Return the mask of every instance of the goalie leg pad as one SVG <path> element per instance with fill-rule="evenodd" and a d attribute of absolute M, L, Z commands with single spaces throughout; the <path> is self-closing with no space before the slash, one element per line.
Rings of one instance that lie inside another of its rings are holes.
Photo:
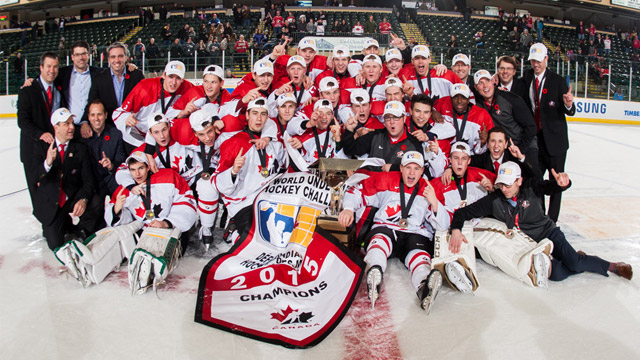
<path fill-rule="evenodd" d="M 471 291 L 476 291 L 479 285 L 476 275 L 476 264 L 473 227 L 472 222 L 468 220 L 461 231 L 469 243 L 462 243 L 459 252 L 455 254 L 449 250 L 449 234 L 445 231 L 437 231 L 434 237 L 434 250 L 433 267 L 441 272 L 446 282 L 453 288 L 464 292 L 452 282 L 448 275 L 447 264 L 455 262 L 462 266 L 464 270 L 464 275 L 467 279 L 460 279 L 466 282 L 466 280 L 471 281 Z"/>
<path fill-rule="evenodd" d="M 129 281 L 132 292 L 140 294 L 145 292 L 151 285 L 155 288 L 166 279 L 168 275 L 177 265 L 181 247 L 179 239 L 181 234 L 179 229 L 146 228 L 139 240 L 138 244 L 131 257 L 129 263 Z"/>
<path fill-rule="evenodd" d="M 533 255 L 540 253 L 545 253 L 547 257 L 553 249 L 553 245 L 547 238 L 537 243 L 521 231 L 517 230 L 512 232 L 512 238 L 506 237 L 507 229 L 505 224 L 494 219 L 481 219 L 479 223 L 474 230 L 474 242 L 484 261 L 499 268 L 507 274 L 532 286 L 537 286 L 535 270 L 533 266 Z"/>

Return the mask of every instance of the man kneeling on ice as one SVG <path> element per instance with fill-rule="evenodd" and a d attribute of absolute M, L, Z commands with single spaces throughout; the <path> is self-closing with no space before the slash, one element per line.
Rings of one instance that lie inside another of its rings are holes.
<path fill-rule="evenodd" d="M 400 166 L 400 172 L 373 173 L 358 185 L 353 187 L 344 195 L 344 209 L 339 216 L 339 222 L 347 228 L 354 222 L 354 215 L 360 207 L 371 206 L 379 209 L 376 213 L 372 229 L 367 235 L 367 252 L 364 259 L 367 264 L 366 276 L 369 296 L 373 308 L 381 290 L 382 279 L 389 257 L 394 256 L 404 260 L 404 264 L 410 270 L 412 283 L 417 292 L 421 307 L 428 313 L 442 283 L 442 275 L 439 270 L 431 270 L 431 257 L 433 253 L 433 240 L 434 229 L 443 230 L 448 228 L 450 221 L 449 214 L 437 197 L 434 188 L 423 178 L 424 166 L 424 158 L 419 152 L 409 151 L 403 155 Z"/>
<path fill-rule="evenodd" d="M 544 212 L 540 200 L 541 196 L 565 190 L 571 183 L 568 174 L 552 172 L 555 180 L 545 180 L 529 179 L 524 186 L 520 168 L 516 163 L 508 161 L 500 165 L 496 182 L 500 190 L 492 193 L 470 205 L 458 209 L 454 214 L 451 226 L 450 250 L 455 253 L 459 251 L 461 243 L 467 241 L 461 230 L 465 221 L 475 218 L 491 216 L 498 220 L 483 218 L 474 229 L 474 242 L 483 259 L 490 264 L 498 267 L 510 275 L 534 286 L 547 287 L 547 280 L 560 281 L 572 275 L 586 271 L 598 273 L 607 276 L 609 271 L 630 280 L 632 276 L 632 266 L 621 262 L 612 263 L 595 256 L 586 255 L 583 251 L 576 252 L 566 239 L 564 234 Z"/>

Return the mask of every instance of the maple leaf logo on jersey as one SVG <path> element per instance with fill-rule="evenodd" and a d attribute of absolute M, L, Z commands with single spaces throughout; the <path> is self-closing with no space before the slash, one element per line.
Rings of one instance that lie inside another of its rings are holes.
<path fill-rule="evenodd" d="M 175 168 L 179 170 L 180 168 L 180 161 L 181 161 L 183 157 L 181 155 L 180 157 L 176 156 L 174 158 L 173 164 Z"/>
<path fill-rule="evenodd" d="M 135 209 L 135 213 L 137 217 L 144 219 L 145 217 L 146 210 L 145 210 L 144 206 L 140 206 L 140 207 Z"/>
<path fill-rule="evenodd" d="M 193 166 L 193 158 L 189 155 L 187 155 L 185 159 L 185 164 L 186 168 L 191 169 Z"/>
<path fill-rule="evenodd" d="M 161 204 L 156 204 L 153 206 L 153 210 L 156 217 L 160 215 L 163 210 Z"/>
<path fill-rule="evenodd" d="M 306 312 L 298 313 L 298 309 L 292 309 L 289 305 L 285 310 L 281 310 L 281 312 L 271 313 L 271 318 L 280 321 L 281 324 L 287 324 L 308 323 L 310 319 L 315 316 L 310 312 Z"/>
<path fill-rule="evenodd" d="M 401 211 L 401 207 L 400 204 L 396 204 L 395 206 L 387 206 L 385 210 L 386 214 L 387 214 L 388 218 L 390 218 L 397 214 Z"/>

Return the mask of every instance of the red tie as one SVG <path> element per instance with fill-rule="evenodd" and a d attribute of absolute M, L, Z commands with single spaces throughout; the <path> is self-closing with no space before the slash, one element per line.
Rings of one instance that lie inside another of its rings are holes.
<path fill-rule="evenodd" d="M 535 103 L 534 118 L 536 123 L 537 131 L 539 132 L 541 128 L 540 113 L 540 109 L 539 88 L 539 80 L 536 76 L 535 80 L 535 84 L 534 105 Z"/>
<path fill-rule="evenodd" d="M 52 99 L 52 92 L 51 87 L 50 85 L 47 89 L 47 96 L 48 100 L 47 107 L 50 114 L 52 111 L 53 104 Z"/>
<path fill-rule="evenodd" d="M 66 195 L 63 189 L 62 184 L 62 177 L 60 180 L 60 184 L 59 203 L 59 207 L 63 207 L 66 201 Z M 64 149 L 66 145 L 67 144 L 61 144 L 60 147 L 60 159 L 61 163 L 63 162 L 64 154 Z"/>
<path fill-rule="evenodd" d="M 498 161 L 494 161 L 493 165 L 494 163 L 494 166 L 496 175 L 497 175 L 499 170 L 500 164 Z"/>

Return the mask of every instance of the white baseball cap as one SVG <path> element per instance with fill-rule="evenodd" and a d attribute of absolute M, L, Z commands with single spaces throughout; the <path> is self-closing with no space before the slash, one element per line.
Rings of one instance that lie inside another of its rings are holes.
<path fill-rule="evenodd" d="M 348 65 L 347 69 L 351 77 L 353 77 L 357 76 L 362 68 L 362 61 L 357 59 L 351 59 Z"/>
<path fill-rule="evenodd" d="M 385 54 L 385 61 L 388 62 L 391 60 L 396 59 L 401 61 L 403 60 L 401 52 L 398 49 L 394 48 L 390 48 L 392 49 L 387 50 Z"/>
<path fill-rule="evenodd" d="M 66 122 L 70 117 L 74 117 L 74 115 L 68 109 L 63 107 L 64 108 L 59 108 L 52 113 L 50 120 L 51 124 L 54 126 L 59 123 L 64 122 Z"/>
<path fill-rule="evenodd" d="M 261 59 L 254 64 L 254 67 L 253 72 L 258 76 L 262 75 L 266 73 L 274 74 L 274 69 L 273 65 L 270 61 L 265 59 Z"/>
<path fill-rule="evenodd" d="M 478 70 L 474 75 L 474 83 L 477 84 L 478 84 L 481 79 L 485 78 L 491 81 L 492 77 L 489 71 L 482 69 L 480 70 Z"/>
<path fill-rule="evenodd" d="M 210 113 L 204 110 L 198 110 L 194 112 L 189 116 L 190 125 L 193 131 L 201 131 L 205 129 L 205 125 L 212 122 L 212 118 Z"/>
<path fill-rule="evenodd" d="M 385 104 L 383 115 L 383 116 L 388 114 L 391 115 L 398 117 L 402 117 L 404 115 L 405 109 L 404 104 L 398 101 L 390 101 Z"/>
<path fill-rule="evenodd" d="M 423 155 L 419 152 L 415 151 L 409 151 L 405 153 L 404 153 L 402 157 L 401 164 L 403 166 L 405 166 L 411 163 L 414 163 L 420 166 L 420 167 L 424 167 L 424 159 Z"/>
<path fill-rule="evenodd" d="M 176 75 L 180 77 L 182 79 L 184 79 L 185 73 L 185 66 L 181 61 L 173 60 L 168 63 L 165 67 L 164 71 L 168 77 L 168 75 Z"/>
<path fill-rule="evenodd" d="M 499 168 L 497 177 L 495 183 L 498 184 L 512 185 L 517 179 L 521 177 L 521 170 L 519 166 L 515 163 L 511 161 L 509 161 L 501 164 Z"/>
<path fill-rule="evenodd" d="M 470 59 L 469 58 L 466 54 L 460 53 L 454 56 L 451 63 L 452 65 L 452 66 L 461 61 L 465 65 L 471 65 Z"/>
<path fill-rule="evenodd" d="M 297 55 L 294 55 L 290 57 L 287 63 L 287 68 L 292 65 L 296 63 L 300 64 L 303 68 L 306 68 L 306 63 L 305 59 L 301 56 Z"/>
<path fill-rule="evenodd" d="M 204 70 L 203 75 L 203 79 L 206 75 L 213 74 L 211 75 L 215 75 L 221 80 L 225 79 L 224 78 L 224 73 L 223 69 L 219 66 L 215 65 L 208 65 Z"/>
<path fill-rule="evenodd" d="M 333 108 L 331 101 L 327 99 L 320 99 L 315 102 L 314 107 L 313 106 L 314 111 L 320 109 L 329 109 L 332 113 L 334 109 Z"/>
<path fill-rule="evenodd" d="M 134 160 L 137 162 L 143 163 L 148 165 L 148 160 L 146 154 L 142 151 L 133 151 L 127 158 L 125 162 L 127 164 L 128 164 L 130 160 Z"/>
<path fill-rule="evenodd" d="M 528 60 L 532 60 L 543 61 L 544 59 L 547 55 L 547 47 L 542 43 L 535 43 L 530 47 Z"/>
<path fill-rule="evenodd" d="M 426 58 L 430 58 L 430 52 L 429 48 L 425 45 L 417 45 L 413 47 L 412 52 L 411 58 L 413 59 L 417 56 L 422 56 Z"/>
<path fill-rule="evenodd" d="M 457 95 L 462 95 L 467 98 L 469 98 L 471 94 L 471 91 L 469 87 L 464 83 L 455 83 L 457 84 L 452 84 L 450 90 L 450 97 L 452 98 Z"/>
<path fill-rule="evenodd" d="M 282 106 L 287 102 L 293 102 L 295 105 L 297 102 L 297 100 L 293 93 L 282 93 L 284 94 L 279 95 L 277 99 L 277 106 Z"/>
<path fill-rule="evenodd" d="M 451 154 L 457 151 L 465 154 L 469 156 L 471 156 L 471 151 L 469 145 L 465 142 L 461 141 L 455 142 L 457 143 L 452 144 L 450 152 Z"/>
<path fill-rule="evenodd" d="M 263 97 L 260 97 L 255 99 L 248 103 L 247 110 L 248 111 L 254 108 L 261 108 L 268 109 L 267 106 L 267 99 Z"/>
<path fill-rule="evenodd" d="M 401 80 L 395 77 L 388 77 L 386 81 L 385 82 L 385 89 L 389 87 L 393 87 L 393 86 L 402 88 L 403 85 Z"/>
<path fill-rule="evenodd" d="M 147 123 L 149 131 L 151 131 L 151 128 L 154 126 L 164 122 L 169 124 L 170 122 L 166 115 L 161 112 L 156 112 L 152 114 L 147 118 Z"/>
<path fill-rule="evenodd" d="M 370 98 L 369 94 L 366 90 L 359 88 L 357 88 L 352 91 L 351 90 L 350 99 L 351 104 L 365 104 L 370 102 Z"/>
<path fill-rule="evenodd" d="M 302 49 L 309 48 L 314 49 L 312 50 L 317 51 L 317 47 L 316 42 L 315 40 L 311 38 L 306 37 L 302 39 L 301 39 L 298 44 L 298 48 L 302 50 Z"/>
<path fill-rule="evenodd" d="M 364 44 L 363 46 L 363 50 L 367 49 L 372 46 L 374 46 L 377 48 L 379 48 L 379 44 L 377 40 L 371 38 L 367 38 L 369 39 L 366 39 Z"/>
<path fill-rule="evenodd" d="M 362 61 L 362 63 L 363 67 L 366 63 L 370 62 L 374 62 L 381 66 L 382 66 L 382 62 L 379 56 L 374 54 L 368 54 L 370 55 L 366 55 Z"/>
<path fill-rule="evenodd" d="M 338 45 L 333 48 L 333 50 L 332 54 L 334 58 L 345 58 L 350 57 L 350 51 L 348 47 L 344 45 Z"/>
<path fill-rule="evenodd" d="M 319 86 L 319 91 L 321 92 L 328 91 L 336 89 L 339 89 L 339 84 L 338 80 L 333 77 L 329 76 L 325 77 L 320 81 Z"/>

